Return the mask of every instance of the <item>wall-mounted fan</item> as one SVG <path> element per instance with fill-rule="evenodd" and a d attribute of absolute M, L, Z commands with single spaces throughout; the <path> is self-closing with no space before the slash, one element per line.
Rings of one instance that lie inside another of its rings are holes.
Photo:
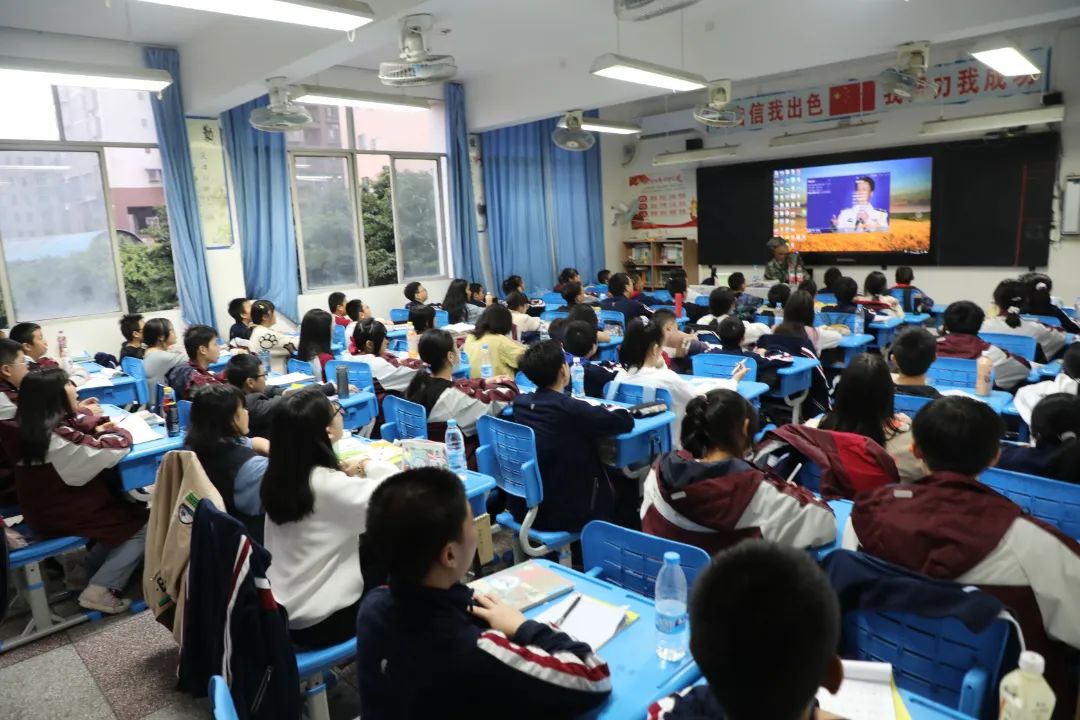
<path fill-rule="evenodd" d="M 589 150 L 595 143 L 596 139 L 593 133 L 582 129 L 583 112 L 579 110 L 573 110 L 566 113 L 552 134 L 552 140 L 559 147 L 568 151 L 581 152 Z"/>
<path fill-rule="evenodd" d="M 897 61 L 895 65 L 882 72 L 879 77 L 883 90 L 906 100 L 924 100 L 936 98 L 938 90 L 937 85 L 928 76 L 930 42 L 919 41 L 902 44 L 897 49 Z"/>
<path fill-rule="evenodd" d="M 265 132 L 288 132 L 306 126 L 314 120 L 308 110 L 303 106 L 292 102 L 290 95 L 290 89 L 285 77 L 274 77 L 267 80 L 269 99 L 269 106 L 254 108 L 249 117 L 249 122 L 252 127 Z"/>
<path fill-rule="evenodd" d="M 433 28 L 433 20 L 431 14 L 417 14 L 405 17 L 402 21 L 402 33 L 399 41 L 400 53 L 400 60 L 389 61 L 380 63 L 378 77 L 383 84 L 394 87 L 423 86 L 450 79 L 456 74 L 457 68 L 455 60 L 451 55 L 431 55 L 426 42 L 426 34 Z"/>
<path fill-rule="evenodd" d="M 708 99 L 706 104 L 696 106 L 693 113 L 695 121 L 710 127 L 731 127 L 741 125 L 743 121 L 741 114 L 734 110 L 727 108 L 732 99 L 732 81 L 728 79 L 709 82 L 708 91 Z"/>

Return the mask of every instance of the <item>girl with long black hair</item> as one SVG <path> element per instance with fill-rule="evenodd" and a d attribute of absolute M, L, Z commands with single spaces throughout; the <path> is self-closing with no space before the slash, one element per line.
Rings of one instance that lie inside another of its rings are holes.
<path fill-rule="evenodd" d="M 297 350 L 297 356 L 299 360 L 311 363 L 316 379 L 322 382 L 326 382 L 325 371 L 326 364 L 334 359 L 331 351 L 333 318 L 329 312 L 319 309 L 312 309 L 305 314 L 301 322 L 299 343 Z"/>
<path fill-rule="evenodd" d="M 468 303 L 468 281 L 458 278 L 450 282 L 441 307 L 448 313 L 449 322 L 453 324 L 460 323 L 468 323 L 475 325 L 484 309 Z"/>

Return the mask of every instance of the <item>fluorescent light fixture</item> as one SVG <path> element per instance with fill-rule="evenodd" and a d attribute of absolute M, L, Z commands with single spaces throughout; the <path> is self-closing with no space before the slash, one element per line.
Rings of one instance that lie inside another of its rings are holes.
<path fill-rule="evenodd" d="M 998 39 L 979 43 L 971 55 L 1001 75 L 1006 77 L 1032 75 L 1041 74 L 1041 69 L 1033 63 L 1016 47 L 1007 41 Z"/>
<path fill-rule="evenodd" d="M 590 72 L 595 75 L 654 87 L 658 87 L 678 92 L 707 88 L 707 82 L 704 76 L 614 54 L 605 54 L 595 60 Z"/>
<path fill-rule="evenodd" d="M 158 92 L 172 84 L 172 77 L 165 70 L 126 67 L 0 56 L 0 80 L 35 82 L 51 85 L 137 90 Z"/>
<path fill-rule="evenodd" d="M 233 15 L 257 19 L 281 22 L 339 31 L 351 31 L 374 21 L 374 11 L 367 3 L 355 0 L 140 0 L 150 3 L 188 9 Z"/>
<path fill-rule="evenodd" d="M 654 167 L 673 165 L 682 165 L 702 161 L 729 157 L 737 155 L 738 146 L 720 146 L 722 147 L 705 148 L 693 150 L 661 153 L 655 156 L 652 163 Z"/>
<path fill-rule="evenodd" d="M 386 93 L 359 91 L 343 88 L 308 86 L 302 86 L 299 91 L 301 94 L 295 98 L 296 102 L 308 104 L 340 106 L 397 111 L 409 111 L 414 112 L 430 110 L 430 101 L 426 99 Z"/>
<path fill-rule="evenodd" d="M 920 135 L 939 135 L 983 132 L 1037 124 L 1063 122 L 1065 115 L 1064 105 L 1055 105 L 1033 109 L 977 116 L 938 120 L 925 122 L 920 131 Z"/>
<path fill-rule="evenodd" d="M 636 124 L 605 120 L 597 118 L 582 117 L 581 128 L 586 131 L 626 135 L 637 134 L 642 132 L 642 128 Z M 559 128 L 566 128 L 565 117 L 557 123 Z"/>
<path fill-rule="evenodd" d="M 323 182 L 333 180 L 335 176 L 329 175 L 297 175 L 296 178 L 298 180 L 314 182 Z"/>
<path fill-rule="evenodd" d="M 0 171 L 64 171 L 72 169 L 70 165 L 0 165 Z"/>
<path fill-rule="evenodd" d="M 769 147 L 782 147 L 800 144 L 844 139 L 851 137 L 876 134 L 877 122 L 866 122 L 862 123 L 841 125 L 823 129 L 796 133 L 787 133 L 770 138 Z"/>

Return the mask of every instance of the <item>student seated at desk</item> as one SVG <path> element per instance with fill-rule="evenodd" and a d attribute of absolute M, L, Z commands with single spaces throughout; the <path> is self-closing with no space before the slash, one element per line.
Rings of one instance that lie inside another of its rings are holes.
<path fill-rule="evenodd" d="M 735 302 L 735 295 L 730 289 L 721 287 L 713 290 L 709 297 L 709 313 L 703 316 L 697 320 L 697 327 L 715 332 L 718 323 L 725 317 L 731 315 Z M 763 337 L 770 333 L 770 328 L 762 323 L 744 321 L 745 331 L 744 341 L 746 345 L 752 345 L 756 343 Z"/>
<path fill-rule="evenodd" d="M 346 312 L 346 294 L 336 291 L 330 294 L 328 298 L 328 306 L 334 325 L 338 326 L 347 327 L 351 322 Z"/>
<path fill-rule="evenodd" d="M 561 270 L 558 278 L 558 282 L 553 287 L 554 292 L 561 294 L 566 286 L 571 283 L 576 282 L 580 284 L 581 280 L 580 274 L 576 268 L 566 267 Z"/>
<path fill-rule="evenodd" d="M 541 321 L 539 317 L 529 316 L 528 311 L 530 305 L 527 297 L 522 293 L 516 290 L 509 293 L 505 298 L 506 307 L 510 310 L 513 324 L 516 330 L 516 338 L 521 341 L 527 333 L 536 333 L 540 331 Z"/>
<path fill-rule="evenodd" d="M 565 284 L 562 289 L 561 294 L 565 303 L 557 309 L 560 312 L 567 312 L 574 306 L 587 304 L 587 297 L 581 283 L 576 281 Z"/>
<path fill-rule="evenodd" d="M 406 399 L 424 406 L 428 415 L 429 439 L 443 441 L 446 421 L 454 417 L 465 438 L 468 454 L 474 456 L 476 445 L 476 421 L 484 415 L 498 416 L 518 394 L 517 386 L 510 377 L 496 376 L 489 380 L 478 379 L 453 381 L 453 370 L 459 363 L 460 357 L 454 337 L 443 329 L 431 329 L 419 338 L 418 347 L 420 358 L 430 371 L 422 369 L 417 372 L 405 393 Z"/>
<path fill-rule="evenodd" d="M 926 380 L 927 372 L 937 356 L 937 339 L 923 327 L 910 327 L 899 332 L 889 347 L 889 356 L 898 371 L 893 377 L 896 394 L 936 398 L 941 396 L 940 392 L 934 387 L 927 384 Z"/>
<path fill-rule="evenodd" d="M 468 303 L 482 309 L 487 306 L 485 289 L 481 283 L 472 282 L 468 284 L 467 293 Z"/>
<path fill-rule="evenodd" d="M 527 293 L 525 291 L 525 284 L 523 278 L 519 275 L 511 275 L 502 281 L 502 288 L 504 299 L 514 292 L 518 292 L 527 297 Z"/>
<path fill-rule="evenodd" d="M 667 367 L 663 359 L 663 332 L 658 324 L 639 317 L 628 325 L 625 337 L 619 351 L 620 362 L 624 370 L 618 374 L 615 381 L 667 390 L 671 393 L 674 407 L 670 408 L 676 415 L 672 428 L 673 447 L 680 448 L 681 430 L 687 404 L 690 400 L 705 393 L 707 388 L 689 382 Z M 738 383 L 746 374 L 747 368 L 743 367 L 735 371 L 731 379 L 712 379 L 713 386 L 736 390 Z"/>
<path fill-rule="evenodd" d="M 229 385 L 208 385 L 197 390 L 193 395 L 185 446 L 195 453 L 208 478 L 221 495 L 228 513 L 242 522 L 257 542 L 263 542 L 263 510 L 260 498 L 260 491 L 267 465 L 270 446 L 266 438 L 249 439 L 249 414 L 246 408 L 244 394 L 239 388 Z M 251 357 L 245 354 L 236 357 Z"/>
<path fill-rule="evenodd" d="M 306 312 L 301 322 L 300 335 L 297 353 L 298 360 L 311 363 L 314 377 L 318 381 L 324 383 L 327 379 L 325 373 L 326 364 L 334 359 L 331 349 L 333 320 L 329 312 L 319 309 L 313 309 Z"/>
<path fill-rule="evenodd" d="M 692 366 L 691 357 L 698 354 L 708 351 L 708 346 L 693 335 L 679 330 L 675 313 L 666 309 L 654 310 L 653 321 L 660 326 L 664 334 L 664 344 L 665 360 L 669 367 L 682 374 L 690 374 Z"/>
<path fill-rule="evenodd" d="M 771 315 L 775 318 L 783 316 L 784 307 L 787 303 L 790 297 L 792 290 L 790 286 L 785 283 L 777 283 L 770 287 L 765 303 L 758 307 L 758 314 Z"/>
<path fill-rule="evenodd" d="M 833 305 L 826 305 L 821 308 L 821 312 L 832 313 L 836 313 L 855 314 L 857 307 L 855 300 L 858 293 L 858 286 L 855 280 L 846 276 L 842 276 L 833 283 L 832 290 L 837 302 Z"/>
<path fill-rule="evenodd" d="M 355 349 L 352 345 L 352 338 L 355 331 L 356 324 L 363 319 L 368 319 L 373 317 L 370 307 L 359 298 L 355 298 L 346 302 L 346 314 L 349 319 L 349 323 L 346 327 L 345 334 L 348 346 L 347 349 L 349 353 L 355 353 Z M 413 318 L 413 313 L 423 310 L 429 310 L 433 323 L 434 309 L 427 306 L 420 306 L 410 311 L 410 322 L 415 322 Z"/>
<path fill-rule="evenodd" d="M 1026 380 L 1032 367 L 1027 360 L 996 346 L 991 345 L 978 336 L 981 328 L 987 332 L 984 321 L 985 315 L 982 309 L 972 301 L 960 301 L 949 304 L 943 316 L 943 335 L 938 341 L 936 351 L 937 357 L 976 359 L 985 354 L 992 359 L 995 373 L 995 385 L 1001 389 L 1011 391 L 1020 383 Z"/>
<path fill-rule="evenodd" d="M 83 536 L 95 543 L 84 561 L 91 579 L 77 599 L 81 607 L 111 614 L 122 612 L 130 606 L 130 600 L 118 598 L 136 569 L 142 564 L 148 514 L 145 506 L 128 501 L 114 491 L 119 480 L 114 468 L 130 452 L 131 436 L 108 419 L 83 412 L 67 373 L 59 368 L 47 368 L 27 374 L 21 384 L 17 418 L 3 423 L 3 444 L 14 460 L 17 495 L 22 513 L 37 537 Z"/>
<path fill-rule="evenodd" d="M 1069 333 L 1080 333 L 1080 325 L 1061 308 L 1052 302 L 1053 281 L 1047 274 L 1037 272 L 1024 274 L 1020 279 L 1025 291 L 1025 301 L 1021 308 L 1023 314 L 1046 316 L 1053 317 L 1060 321 L 1062 329 Z"/>
<path fill-rule="evenodd" d="M 902 297 L 899 301 L 901 307 L 905 312 L 916 313 L 923 313 L 928 312 L 934 307 L 934 300 L 913 284 L 914 280 L 914 273 L 911 267 L 901 266 L 895 270 L 895 284 L 891 290 L 902 290 Z"/>
<path fill-rule="evenodd" d="M 716 555 L 696 579 L 690 604 L 690 652 L 709 684 L 691 686 L 654 704 L 648 711 L 648 720 L 839 720 L 817 707 L 816 694 L 821 686 L 836 695 L 843 681 L 843 665 L 836 653 L 840 643 L 841 614 L 837 596 L 825 575 L 807 552 L 762 540 L 751 540 Z"/>
<path fill-rule="evenodd" d="M 635 269 L 627 273 L 630 280 L 631 291 L 629 295 L 630 299 L 634 300 L 651 308 L 653 305 L 663 304 L 661 301 L 654 297 L 645 293 L 646 277 L 641 271 Z M 610 291 L 610 282 L 609 284 L 609 293 Z"/>
<path fill-rule="evenodd" d="M 1037 342 L 1035 362 L 1046 362 L 1055 358 L 1065 347 L 1065 332 L 1060 328 L 1049 327 L 1040 322 L 1021 318 L 1020 309 L 1026 301 L 1024 286 L 1017 280 L 1003 280 L 995 289 L 993 299 L 997 312 L 995 317 L 986 319 L 982 324 L 980 331 L 987 333 L 1001 333 L 1033 337 Z"/>
<path fill-rule="evenodd" d="M 1045 397 L 1057 393 L 1067 393 L 1075 396 L 1080 394 L 1080 343 L 1072 343 L 1065 352 L 1062 361 L 1062 370 L 1052 379 L 1019 388 L 1016 392 L 1014 402 L 1015 407 L 1025 422 L 1030 425 L 1032 421 L 1033 408 Z"/>
<path fill-rule="evenodd" d="M 190 399 L 195 389 L 209 384 L 221 384 L 225 381 L 218 375 L 211 372 L 208 368 L 220 358 L 220 349 L 216 341 L 217 335 L 214 329 L 205 325 L 193 325 L 184 332 L 184 345 L 189 359 L 186 364 L 177 366 L 168 371 L 165 376 L 166 384 L 172 387 L 178 400 Z"/>
<path fill-rule="evenodd" d="M 768 471 L 759 469 L 743 459 L 753 446 L 753 438 L 758 430 L 758 415 L 750 402 L 732 390 L 718 389 L 690 400 L 681 431 L 682 450 L 663 455 L 648 475 L 644 485 L 644 501 L 640 510 L 643 532 L 697 546 L 712 554 L 748 538 L 761 537 L 769 541 L 801 548 L 813 547 L 833 542 L 836 536 L 836 521 L 830 507 L 806 489 L 792 485 Z"/>
<path fill-rule="evenodd" d="M 555 339 L 535 344 L 521 358 L 521 370 L 537 388 L 535 392 L 518 396 L 513 402 L 513 420 L 534 430 L 540 474 L 544 484 L 544 500 L 532 526 L 539 530 L 578 532 L 592 519 L 610 520 L 615 517 L 615 500 L 611 481 L 601 461 L 597 445 L 602 439 L 631 431 L 635 421 L 627 410 L 597 406 L 564 394 L 571 379 L 562 346 Z M 528 511 L 522 498 L 507 497 L 507 508 L 520 523 Z M 632 502 L 636 505 L 637 487 L 636 481 L 632 490 Z"/>
<path fill-rule="evenodd" d="M 48 344 L 44 337 L 41 327 L 37 323 L 23 322 L 11 327 L 9 338 L 21 344 L 28 364 L 31 370 L 59 367 L 58 363 L 47 355 L 48 351 Z M 69 374 L 72 381 L 77 385 L 85 384 L 89 377 L 88 371 L 77 365 L 72 368 Z"/>
<path fill-rule="evenodd" d="M 292 389 L 285 385 L 268 386 L 266 370 L 257 356 L 249 353 L 238 353 L 231 357 L 223 373 L 229 384 L 240 389 L 244 394 L 244 401 L 248 414 L 248 435 L 253 438 L 270 438 L 272 414 L 280 404 L 283 396 Z M 328 397 L 338 394 L 334 383 L 314 384 Z"/>
<path fill-rule="evenodd" d="M 297 340 L 296 336 L 275 328 L 277 322 L 276 307 L 271 300 L 261 299 L 254 302 L 251 307 L 251 318 L 254 324 L 249 337 L 249 348 L 252 353 L 259 353 L 266 351 L 270 353 L 272 370 L 281 373 L 285 373 L 287 359 L 296 349 L 294 344 Z"/>
<path fill-rule="evenodd" d="M 567 314 L 566 321 L 571 322 L 579 321 L 593 324 L 598 326 L 598 315 L 594 305 L 576 305 L 571 307 Z M 611 333 L 598 329 L 597 338 L 597 343 L 606 343 L 611 342 L 612 338 Z"/>
<path fill-rule="evenodd" d="M 122 346 L 117 359 L 121 360 L 126 357 L 143 358 L 145 351 L 142 338 L 144 325 L 142 314 L 125 314 L 120 321 L 120 329 L 125 341 Z"/>
<path fill-rule="evenodd" d="M 1033 410 L 1031 421 L 1031 435 L 1035 446 L 1010 443 L 1003 443 L 997 467 L 1004 469 L 1053 479 L 1080 485 L 1080 398 L 1073 394 L 1057 393 L 1043 397 Z"/>
<path fill-rule="evenodd" d="M 448 313 L 448 319 L 451 324 L 463 323 L 476 324 L 480 318 L 483 308 L 470 304 L 467 297 L 468 281 L 459 278 L 451 281 L 448 288 L 441 307 Z"/>
<path fill-rule="evenodd" d="M 493 710 L 517 718 L 572 718 L 604 702 L 612 691 L 608 665 L 588 646 L 546 624 L 526 619 L 521 613 L 488 596 L 476 595 L 464 583 L 478 544 L 472 513 L 459 478 L 442 468 L 419 468 L 400 473 L 384 481 L 370 498 L 366 535 L 388 570 L 390 584 L 372 590 L 363 600 L 356 622 L 358 686 L 363 720 L 420 720 L 485 716 Z"/>
<path fill-rule="evenodd" d="M 525 350 L 525 346 L 509 337 L 513 327 L 511 312 L 507 307 L 498 304 L 487 307 L 479 318 L 472 332 L 467 334 L 462 350 L 467 354 L 470 362 L 470 378 L 479 379 L 482 373 L 481 358 L 483 347 L 487 347 L 493 375 L 513 377 L 517 370 L 519 359 Z"/>
<path fill-rule="evenodd" d="M 253 325 L 251 321 L 251 309 L 252 303 L 251 299 L 244 297 L 240 297 L 232 299 L 228 306 L 228 314 L 233 318 L 234 322 L 230 329 L 228 338 L 230 343 L 234 340 L 248 340 L 251 334 Z"/>
<path fill-rule="evenodd" d="M 855 304 L 864 306 L 871 317 L 876 314 L 881 314 L 897 318 L 903 318 L 905 313 L 898 300 L 889 294 L 886 275 L 879 271 L 873 271 L 867 275 L 864 284 L 864 294 L 855 298 Z"/>
<path fill-rule="evenodd" d="M 365 532 L 368 501 L 381 479 L 398 472 L 395 465 L 358 459 L 340 463 L 332 445 L 343 437 L 342 410 L 316 388 L 304 388 L 288 395 L 273 417 L 269 463 L 261 486 L 261 500 L 265 510 L 264 545 L 274 558 L 267 574 L 276 598 L 288 611 L 291 638 L 295 644 L 305 648 L 322 648 L 354 637 L 356 617 L 364 587 L 360 556 L 360 536 Z"/>
<path fill-rule="evenodd" d="M 807 277 L 798 284 L 797 289 L 806 293 L 816 300 L 816 296 L 818 292 L 818 287 L 815 281 L 811 278 Z"/>
<path fill-rule="evenodd" d="M 598 284 L 602 285 L 606 285 L 611 275 L 611 271 L 605 268 L 598 271 L 596 276 Z"/>
<path fill-rule="evenodd" d="M 826 292 L 835 294 L 835 286 L 837 281 L 844 276 L 842 272 L 838 267 L 829 267 L 823 275 L 823 290 Z"/>
<path fill-rule="evenodd" d="M 773 328 L 772 332 L 761 337 L 758 341 L 758 348 L 763 349 L 768 353 L 781 352 L 793 357 L 802 357 L 819 360 L 815 340 L 825 338 L 823 329 L 813 328 L 814 308 L 814 301 L 806 292 L 795 291 L 791 296 L 784 312 L 783 322 Z M 806 415 L 813 416 L 827 412 L 831 407 L 828 382 L 823 369 L 820 364 L 811 371 L 811 385 L 806 401 Z"/>
<path fill-rule="evenodd" d="M 434 307 L 430 306 L 419 306 L 409 310 L 408 322 L 412 324 L 414 332 L 418 335 L 420 335 L 427 330 L 436 327 L 436 311 Z"/>
<path fill-rule="evenodd" d="M 26 359 L 20 344 L 4 337 L 0 342 L 0 420 L 13 420 L 17 414 L 19 389 L 27 373 Z M 18 504 L 16 493 L 14 475 L 14 462 L 4 446 L 0 442 L 0 507 L 10 507 Z"/>
<path fill-rule="evenodd" d="M 565 324 L 561 337 L 562 347 L 565 353 L 569 355 L 567 362 L 572 364 L 572 357 L 580 358 L 584 369 L 585 394 L 590 397 L 603 398 L 605 385 L 614 379 L 618 373 L 618 367 L 610 362 L 591 362 L 598 349 L 597 344 L 598 330 L 594 323 L 579 321 L 570 321 Z"/>
<path fill-rule="evenodd" d="M 1005 423 L 987 404 L 969 397 L 949 396 L 935 400 L 920 410 L 914 421 L 914 452 L 931 470 L 927 476 L 901 489 L 889 485 L 859 495 L 844 534 L 843 547 L 864 552 L 930 577 L 976 586 L 1004 601 L 1020 624 L 1027 647 L 1045 656 L 1047 677 L 1067 718 L 1072 716 L 1070 707 L 1076 697 L 1070 654 L 1060 643 L 1080 649 L 1080 543 L 1044 522 L 1024 513 L 1018 505 L 979 481 L 977 476 L 997 461 Z"/>
<path fill-rule="evenodd" d="M 623 313 L 625 322 L 629 323 L 632 319 L 640 317 L 651 317 L 652 310 L 641 302 L 630 298 L 629 294 L 632 289 L 631 281 L 628 275 L 624 273 L 616 273 L 609 279 L 608 290 L 610 297 L 602 299 L 600 303 L 602 310 L 613 310 Z"/>
<path fill-rule="evenodd" d="M 753 321 L 758 309 L 765 301 L 761 298 L 746 292 L 746 284 L 745 275 L 740 272 L 735 272 L 728 276 L 728 287 L 734 295 L 734 314 L 738 319 L 746 321 Z"/>
<path fill-rule="evenodd" d="M 896 463 L 901 482 L 913 482 L 926 475 L 926 469 L 922 462 L 912 454 L 911 420 L 906 415 L 894 413 L 894 385 L 887 364 L 878 354 L 864 353 L 856 356 L 842 373 L 836 391 L 834 408 L 819 420 L 815 418 L 804 424 L 824 430 L 855 433 L 871 439 L 887 451 Z"/>
<path fill-rule="evenodd" d="M 732 355 L 753 359 L 757 366 L 757 381 L 769 384 L 774 390 L 779 384 L 778 370 L 792 366 L 791 356 L 784 352 L 768 352 L 763 348 L 755 352 L 743 349 L 745 333 L 745 324 L 733 316 L 723 318 L 717 327 L 716 334 L 721 344 L 719 348 L 711 347 L 707 352 Z"/>
<path fill-rule="evenodd" d="M 414 281 L 407 284 L 404 289 L 404 294 L 407 301 L 406 309 L 411 309 L 419 305 L 423 305 L 427 304 L 428 296 L 428 291 L 419 281 Z"/>
<path fill-rule="evenodd" d="M 144 370 L 149 398 L 156 399 L 157 385 L 166 383 L 165 377 L 172 369 L 185 364 L 189 358 L 183 348 L 175 348 L 177 338 L 172 322 L 164 318 L 152 318 L 144 323 L 143 338 L 146 348 L 143 359 Z"/>
<path fill-rule="evenodd" d="M 357 350 L 349 359 L 363 361 L 371 368 L 374 389 L 380 408 L 386 394 L 403 395 L 415 377 L 417 372 L 423 368 L 423 362 L 417 359 L 400 358 L 389 352 L 389 343 L 386 336 L 387 332 L 385 327 L 379 320 L 369 319 L 357 323 L 352 340 Z M 411 311 L 410 315 L 414 312 L 433 311 L 430 307 Z"/>

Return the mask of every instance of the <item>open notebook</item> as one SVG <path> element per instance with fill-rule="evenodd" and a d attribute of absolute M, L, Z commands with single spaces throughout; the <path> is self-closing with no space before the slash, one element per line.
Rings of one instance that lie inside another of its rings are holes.
<path fill-rule="evenodd" d="M 627 606 L 616 606 L 580 593 L 574 593 L 557 603 L 538 615 L 535 619 L 540 622 L 552 624 L 575 639 L 587 643 L 596 651 L 621 631 L 637 620 L 640 615 L 628 610 Z"/>
<path fill-rule="evenodd" d="M 895 689 L 892 678 L 892 668 L 889 663 L 843 660 L 844 679 L 838 693 L 834 696 L 824 689 L 819 689 L 817 699 L 822 709 L 850 720 L 911 720 Z"/>

